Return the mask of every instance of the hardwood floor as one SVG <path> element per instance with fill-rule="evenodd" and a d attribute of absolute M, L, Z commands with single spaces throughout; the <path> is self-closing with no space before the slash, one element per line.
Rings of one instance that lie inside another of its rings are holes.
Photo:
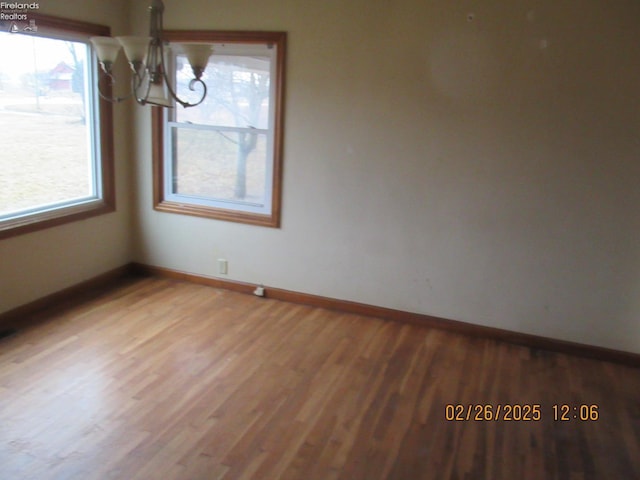
<path fill-rule="evenodd" d="M 0 340 L 0 479 L 8 479 L 336 479 L 640 479 L 640 369 L 547 352 L 415 326 L 281 302 L 171 280 L 148 278 L 130 281 L 95 298 L 41 314 L 38 323 Z M 570 421 L 554 421 L 554 405 L 577 406 L 576 410 L 555 409 L 556 415 L 568 414 Z M 498 416 L 497 420 L 474 421 L 477 415 Z M 507 410 L 513 419 L 528 415 L 531 420 L 506 421 Z M 452 414 L 463 420 L 447 421 Z"/>

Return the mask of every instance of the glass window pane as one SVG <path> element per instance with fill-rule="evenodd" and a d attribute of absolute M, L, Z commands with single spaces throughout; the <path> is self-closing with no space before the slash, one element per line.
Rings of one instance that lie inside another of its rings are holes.
<path fill-rule="evenodd" d="M 263 56 L 251 56 L 213 55 L 202 77 L 207 86 L 207 96 L 202 104 L 195 108 L 186 109 L 180 108 L 176 111 L 177 121 L 182 123 L 267 129 L 269 124 L 270 66 L 270 58 Z M 193 76 L 191 69 L 185 57 L 177 56 L 177 85 L 178 93 L 181 98 L 196 102 L 200 91 L 196 85 L 197 93 L 189 91 L 188 85 Z"/>
<path fill-rule="evenodd" d="M 90 119 L 85 84 L 87 76 L 87 46 L 83 43 L 0 32 L 0 142 L 2 149 L 0 156 L 0 216 L 96 196 L 91 149 Z"/>
<path fill-rule="evenodd" d="M 172 128 L 176 149 L 174 162 L 173 193 L 210 199 L 228 201 L 263 206 L 265 201 L 266 167 L 266 134 L 250 132 L 232 132 L 187 128 Z"/>

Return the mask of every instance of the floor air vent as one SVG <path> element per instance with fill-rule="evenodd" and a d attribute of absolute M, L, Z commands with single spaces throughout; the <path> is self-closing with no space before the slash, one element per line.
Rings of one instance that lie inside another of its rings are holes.
<path fill-rule="evenodd" d="M 17 333 L 17 330 L 15 329 L 7 329 L 5 330 L 0 330 L 0 340 L 11 336 Z"/>

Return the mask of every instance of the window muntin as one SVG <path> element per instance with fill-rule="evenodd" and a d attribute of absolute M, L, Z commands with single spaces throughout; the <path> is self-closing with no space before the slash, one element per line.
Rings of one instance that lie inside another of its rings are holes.
<path fill-rule="evenodd" d="M 107 27 L 38 15 L 29 15 L 36 18 L 29 24 L 38 28 L 29 33 L 9 33 L 8 29 L 0 33 L 0 143 L 4 146 L 0 156 L 0 238 L 39 229 L 114 210 L 113 196 L 111 106 L 98 100 L 95 84 L 96 62 L 92 55 L 88 40 L 90 36 L 108 33 Z"/>
<path fill-rule="evenodd" d="M 203 76 L 209 92 L 201 105 L 185 109 L 179 106 L 163 113 L 162 126 L 162 156 L 154 162 L 159 169 L 155 207 L 159 210 L 272 226 L 279 225 L 282 105 L 284 34 L 269 34 L 263 39 L 241 39 L 241 31 L 229 42 L 214 32 L 209 42 L 215 49 Z M 188 101 L 197 99 L 198 93 L 190 93 L 187 85 L 192 76 L 188 62 L 180 53 L 179 44 L 174 50 L 171 64 L 175 65 L 176 75 L 175 82 L 178 95 Z M 207 38 L 202 38 L 198 43 L 206 43 Z M 170 38 L 174 43 L 181 38 Z M 159 138 L 154 138 L 157 149 Z M 173 32 L 175 37 L 179 37 L 179 32 Z"/>

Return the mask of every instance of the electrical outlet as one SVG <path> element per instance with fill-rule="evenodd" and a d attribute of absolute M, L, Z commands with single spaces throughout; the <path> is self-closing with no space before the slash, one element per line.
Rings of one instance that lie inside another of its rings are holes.
<path fill-rule="evenodd" d="M 228 273 L 228 263 L 226 259 L 218 259 L 218 273 L 223 275 L 227 275 Z"/>

